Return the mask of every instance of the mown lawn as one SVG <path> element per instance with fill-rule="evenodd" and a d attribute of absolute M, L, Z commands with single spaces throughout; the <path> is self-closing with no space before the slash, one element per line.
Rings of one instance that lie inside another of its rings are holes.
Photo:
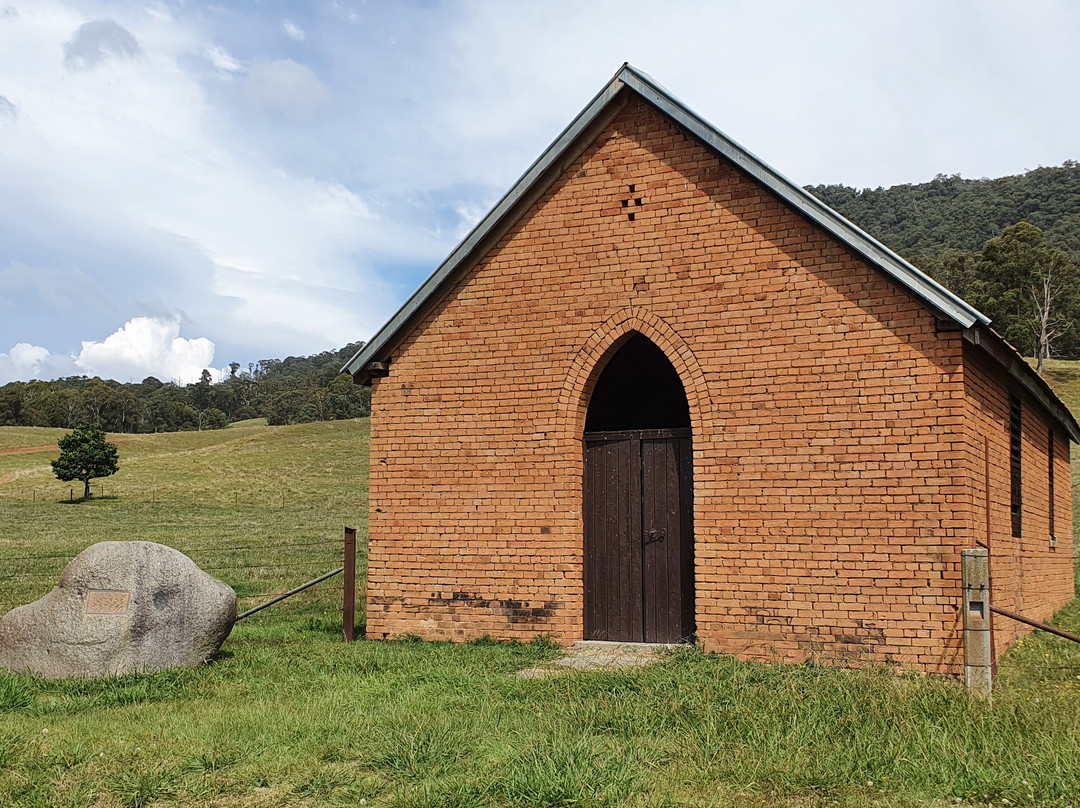
<path fill-rule="evenodd" d="M 957 683 L 892 672 L 756 665 L 686 649 L 649 668 L 612 672 L 580 672 L 532 681 L 515 675 L 558 654 L 551 644 L 376 642 L 341 643 L 339 578 L 237 625 L 218 659 L 203 668 L 107 681 L 50 683 L 0 673 L 0 806 L 356 806 L 669 806 L 896 806 L 972 804 L 1080 806 L 1080 648 L 1051 637 L 1031 637 L 1003 660 L 993 705 L 972 702 Z M 244 606 L 340 564 L 342 527 L 352 524 L 364 538 L 367 422 L 357 421 L 281 428 L 249 423 L 220 432 L 119 438 L 122 472 L 105 482 L 105 498 L 69 505 L 68 486 L 49 479 L 46 454 L 0 455 L 0 474 L 20 472 L 0 488 L 0 611 L 45 594 L 68 556 L 96 541 L 114 538 L 155 540 L 178 546 L 247 596 Z M 0 428 L 0 446 L 43 445 L 39 429 L 20 437 Z M 1058 622 L 1080 632 L 1080 608 L 1074 601 Z"/>

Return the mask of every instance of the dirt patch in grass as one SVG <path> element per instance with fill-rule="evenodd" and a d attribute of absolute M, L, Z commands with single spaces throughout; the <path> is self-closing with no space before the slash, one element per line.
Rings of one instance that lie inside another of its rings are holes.
<path fill-rule="evenodd" d="M 615 671 L 646 666 L 659 661 L 675 647 L 630 643 L 582 641 L 566 649 L 563 655 L 540 666 L 523 669 L 518 672 L 519 677 L 527 679 L 539 679 L 558 674 L 573 671 Z"/>
<path fill-rule="evenodd" d="M 33 453 L 56 450 L 58 448 L 56 444 L 45 445 L 32 447 L 20 447 L 16 448 L 0 449 L 0 455 L 23 454 Z"/>

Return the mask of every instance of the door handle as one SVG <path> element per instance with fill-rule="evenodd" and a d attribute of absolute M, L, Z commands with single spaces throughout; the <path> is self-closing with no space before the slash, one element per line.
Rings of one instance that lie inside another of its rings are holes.
<path fill-rule="evenodd" d="M 653 529 L 648 529 L 645 533 L 645 544 L 663 542 L 666 537 L 666 528 Z"/>

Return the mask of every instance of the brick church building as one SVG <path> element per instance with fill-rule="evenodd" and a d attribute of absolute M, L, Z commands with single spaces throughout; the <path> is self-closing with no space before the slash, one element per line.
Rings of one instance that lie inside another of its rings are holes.
<path fill-rule="evenodd" d="M 1080 426 L 1056 396 L 977 311 L 702 120 L 648 76 L 625 64 L 479 225 L 346 367 L 358 383 L 372 385 L 369 526 L 368 637 L 411 633 L 429 639 L 522 638 L 544 633 L 565 644 L 584 638 L 644 642 L 696 642 L 706 649 L 761 660 L 890 663 L 926 671 L 961 671 L 960 550 L 989 545 L 994 604 L 1045 620 L 1073 596 L 1070 442 L 1080 440 Z M 1022 628 L 999 620 L 994 630 L 998 650 L 1008 646 Z"/>

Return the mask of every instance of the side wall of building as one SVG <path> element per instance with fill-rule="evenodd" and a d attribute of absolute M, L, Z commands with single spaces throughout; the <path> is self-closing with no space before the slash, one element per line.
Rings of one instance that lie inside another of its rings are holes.
<path fill-rule="evenodd" d="M 698 639 L 705 648 L 757 659 L 891 662 L 929 670 L 957 670 L 958 547 L 968 545 L 970 524 L 961 334 L 937 332 L 933 314 L 907 292 L 682 131 L 645 102 L 635 98 L 517 224 L 466 274 L 393 353 L 389 376 L 378 381 L 373 394 L 370 494 L 369 637 L 414 633 L 429 638 L 462 639 L 484 635 L 524 638 L 543 632 L 565 643 L 582 637 L 582 428 L 592 382 L 610 347 L 631 330 L 644 333 L 667 353 L 686 385 L 693 423 L 696 614 Z"/>
<path fill-rule="evenodd" d="M 1062 429 L 1050 427 L 1053 421 L 1043 408 L 976 348 L 966 345 L 964 358 L 968 408 L 967 428 L 973 497 L 971 510 L 973 539 L 990 547 L 991 604 L 1040 620 L 1048 619 L 1074 596 L 1072 488 L 1068 438 Z M 1011 397 L 1019 396 L 1021 417 L 1020 469 L 1020 536 L 1013 536 L 1012 505 Z M 1023 624 L 994 615 L 995 650 L 999 654 L 1031 629 Z M 1049 502 L 1051 468 L 1054 480 L 1054 503 Z M 1053 463 L 1051 467 L 1049 441 L 1052 432 L 1054 443 Z M 1054 509 L 1054 533 L 1050 531 L 1050 508 Z M 989 534 L 986 516 L 989 501 Z"/>

